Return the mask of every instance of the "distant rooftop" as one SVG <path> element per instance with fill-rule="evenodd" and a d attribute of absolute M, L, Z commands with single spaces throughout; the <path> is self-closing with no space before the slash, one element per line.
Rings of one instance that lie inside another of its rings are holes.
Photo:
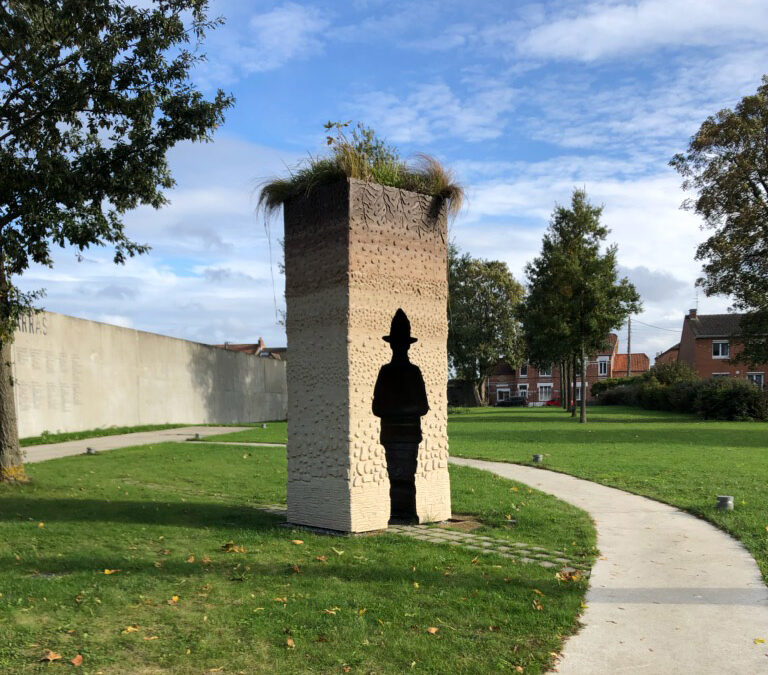
<path fill-rule="evenodd" d="M 265 358 L 271 358 L 277 360 L 286 360 L 287 356 L 287 347 L 267 347 L 262 338 L 259 338 L 259 343 L 231 343 L 227 342 L 213 346 L 232 351 L 240 352 Z"/>
<path fill-rule="evenodd" d="M 695 309 L 690 311 L 686 318 L 689 322 L 695 337 L 699 338 L 716 337 L 727 337 L 740 335 L 740 323 L 742 314 L 732 313 L 728 314 L 698 315 Z"/>

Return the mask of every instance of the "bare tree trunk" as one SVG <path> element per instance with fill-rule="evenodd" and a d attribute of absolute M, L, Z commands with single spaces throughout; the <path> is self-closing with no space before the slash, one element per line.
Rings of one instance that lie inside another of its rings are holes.
<path fill-rule="evenodd" d="M 587 355 L 582 351 L 581 370 L 581 388 L 580 423 L 587 423 L 586 414 L 586 379 Z"/>
<path fill-rule="evenodd" d="M 566 410 L 567 404 L 568 392 L 567 388 L 566 369 L 566 365 L 564 361 L 559 363 L 560 373 L 560 381 L 561 403 L 561 407 Z"/>
<path fill-rule="evenodd" d="M 11 363 L 11 342 L 6 340 L 0 343 L 0 482 L 23 482 L 27 480 L 23 464 L 23 457 L 19 443 L 14 392 L 14 384 Z"/>
<path fill-rule="evenodd" d="M 572 394 L 571 416 L 574 417 L 576 416 L 577 390 L 577 379 L 576 375 L 577 371 L 577 358 L 575 354 L 573 357 L 572 372 L 571 371 L 572 380 Z"/>
<path fill-rule="evenodd" d="M 479 382 L 473 382 L 472 385 L 473 401 L 473 405 L 476 407 L 482 406 L 482 398 L 480 389 L 483 383 Z"/>

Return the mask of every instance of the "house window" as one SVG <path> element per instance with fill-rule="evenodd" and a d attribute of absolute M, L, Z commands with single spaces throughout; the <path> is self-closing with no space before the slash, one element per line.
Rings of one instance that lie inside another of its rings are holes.
<path fill-rule="evenodd" d="M 539 401 L 542 402 L 546 402 L 552 399 L 552 392 L 553 388 L 551 384 L 538 385 Z"/>
<path fill-rule="evenodd" d="M 528 384 L 519 384 L 518 387 L 518 395 L 523 397 L 527 399 L 528 391 Z"/>
<path fill-rule="evenodd" d="M 608 376 L 609 357 L 598 357 L 598 376 Z"/>
<path fill-rule="evenodd" d="M 748 372 L 747 375 L 747 379 L 761 389 L 765 388 L 764 387 L 764 372 Z"/>
<path fill-rule="evenodd" d="M 582 391 L 580 382 L 576 382 L 576 401 L 579 402 L 581 401 L 581 391 Z"/>
<path fill-rule="evenodd" d="M 497 389 L 497 402 L 508 401 L 510 397 L 510 393 L 509 389 Z"/>
<path fill-rule="evenodd" d="M 552 375 L 552 366 L 550 365 L 548 366 L 542 367 L 539 371 L 539 376 L 542 377 L 551 377 Z"/>
<path fill-rule="evenodd" d="M 712 357 L 715 359 L 724 359 L 729 358 L 729 341 L 712 341 Z"/>
<path fill-rule="evenodd" d="M 520 367 L 519 372 L 519 376 L 522 377 L 527 377 L 528 375 L 528 365 L 526 364 L 521 366 Z"/>

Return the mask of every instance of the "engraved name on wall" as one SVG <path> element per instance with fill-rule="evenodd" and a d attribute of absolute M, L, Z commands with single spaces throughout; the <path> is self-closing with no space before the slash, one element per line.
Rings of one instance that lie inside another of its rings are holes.
<path fill-rule="evenodd" d="M 56 342 L 51 317 L 42 313 L 19 317 L 14 345 L 15 358 L 16 390 L 19 414 L 27 414 L 57 412 L 67 413 L 82 405 L 82 389 L 83 369 L 80 356 L 75 352 L 61 348 Z"/>

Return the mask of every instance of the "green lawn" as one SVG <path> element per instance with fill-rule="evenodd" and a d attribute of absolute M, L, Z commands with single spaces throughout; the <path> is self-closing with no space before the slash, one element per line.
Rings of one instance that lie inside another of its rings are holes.
<path fill-rule="evenodd" d="M 768 423 L 701 421 L 691 416 L 619 407 L 590 407 L 588 411 L 588 423 L 582 426 L 568 414 L 554 408 L 474 409 L 449 416 L 450 451 L 452 455 L 529 464 L 533 453 L 544 453 L 546 467 L 661 500 L 709 520 L 741 540 L 757 560 L 764 577 L 768 582 Z M 718 494 L 735 495 L 735 511 L 718 512 L 714 506 Z"/>
<path fill-rule="evenodd" d="M 565 636 L 575 630 L 586 583 L 559 583 L 550 569 L 391 534 L 361 537 L 331 537 L 277 526 L 280 519 L 253 507 L 285 501 L 285 450 L 199 443 L 168 443 L 28 465 L 31 485 L 0 487 L 0 672 L 14 675 L 72 668 L 67 664 L 39 663 L 44 648 L 60 653 L 66 663 L 78 653 L 85 658 L 79 672 L 106 675 L 196 674 L 210 672 L 289 675 L 295 673 L 467 673 L 544 672 Z M 586 514 L 553 498 L 486 473 L 455 466 L 451 471 L 455 512 L 476 513 L 493 535 L 567 551 L 570 558 L 592 561 L 595 532 Z M 243 552 L 223 552 L 228 541 Z M 506 516 L 513 513 L 518 525 L 510 527 Z"/>
<path fill-rule="evenodd" d="M 265 423 L 268 427 L 265 429 L 261 428 L 261 423 L 256 424 L 253 428 L 242 431 L 223 434 L 207 437 L 206 440 L 214 441 L 235 442 L 254 442 L 277 443 L 287 443 L 287 421 L 273 421 Z"/>

